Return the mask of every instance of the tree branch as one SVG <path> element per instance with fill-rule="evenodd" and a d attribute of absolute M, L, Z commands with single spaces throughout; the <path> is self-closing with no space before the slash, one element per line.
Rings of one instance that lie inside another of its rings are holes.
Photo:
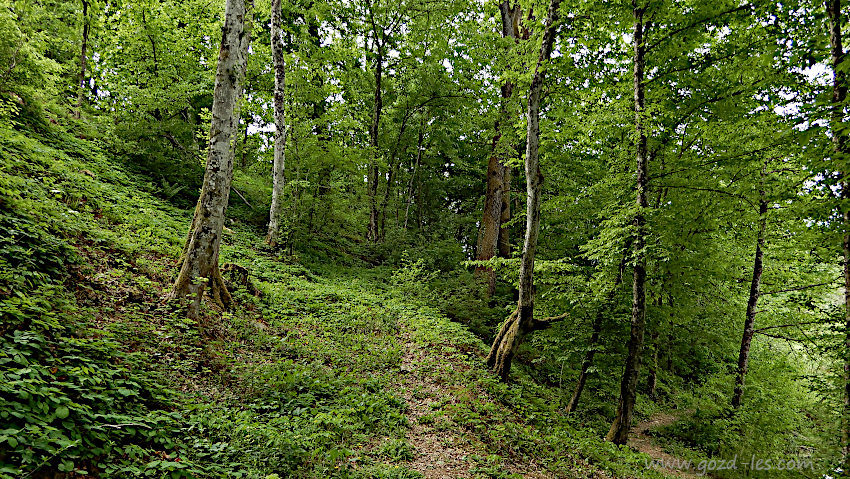
<path fill-rule="evenodd" d="M 817 287 L 821 286 L 825 286 L 834 284 L 836 280 L 832 280 L 832 281 L 801 286 L 795 287 L 779 290 L 761 293 L 762 296 L 766 295 L 777 294 L 786 292 L 797 291 Z"/>
<path fill-rule="evenodd" d="M 657 40 L 648 46 L 645 51 L 648 53 L 665 41 L 684 31 L 708 22 L 717 18 L 742 10 L 751 8 L 753 5 L 748 3 L 729 10 L 725 11 L 713 16 L 698 20 L 692 23 L 679 28 L 672 31 L 663 37 Z"/>

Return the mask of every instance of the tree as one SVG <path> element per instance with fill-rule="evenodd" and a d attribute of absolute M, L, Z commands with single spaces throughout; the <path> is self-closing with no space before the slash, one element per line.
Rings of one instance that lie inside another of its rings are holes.
<path fill-rule="evenodd" d="M 250 41 L 250 15 L 244 0 L 228 0 L 225 9 L 225 16 L 217 65 L 207 159 L 203 185 L 180 261 L 181 265 L 170 296 L 175 299 L 188 300 L 188 317 L 198 321 L 201 299 L 209 282 L 209 295 L 215 303 L 221 306 L 228 306 L 231 298 L 222 278 L 218 263 L 219 250 L 231 185 L 238 118 L 238 104 L 247 63 L 248 48 Z"/>
<path fill-rule="evenodd" d="M 87 88 L 86 82 L 87 60 L 87 51 L 89 36 L 90 25 L 88 12 L 89 4 L 88 0 L 82 0 L 82 27 L 81 42 L 80 61 L 78 79 L 78 90 L 77 103 L 75 113 L 75 118 L 80 118 L 85 96 L 85 92 Z"/>
<path fill-rule="evenodd" d="M 501 87 L 501 99 L 498 116 L 496 120 L 493 141 L 493 150 L 488 159 L 485 199 L 477 248 L 477 260 L 486 261 L 496 256 L 509 257 L 510 253 L 509 230 L 505 225 L 510 219 L 510 187 L 511 181 L 510 166 L 507 165 L 504 148 L 500 148 L 501 129 L 509 120 L 507 104 L 511 97 L 515 86 L 511 80 L 505 80 Z M 511 0 L 505 0 L 499 4 L 501 19 L 501 37 L 515 41 L 519 38 L 519 24 L 522 8 L 517 4 L 511 4 Z M 495 291 L 496 279 L 495 270 L 487 267 L 480 267 L 476 270 L 487 277 L 488 294 L 492 295 Z"/>
<path fill-rule="evenodd" d="M 845 179 L 847 174 L 845 164 L 847 152 L 847 134 L 844 125 L 844 104 L 847 94 L 846 72 L 842 64 L 845 59 L 841 26 L 842 21 L 840 0 L 830 0 L 825 3 L 829 22 L 830 59 L 833 72 L 832 107 L 830 125 L 832 131 L 833 153 L 841 179 L 842 218 L 845 230 L 843 236 L 844 314 L 845 321 L 844 356 L 844 376 L 842 426 L 843 463 L 845 468 L 850 468 L 850 205 L 850 183 Z"/>
<path fill-rule="evenodd" d="M 374 81 L 375 85 L 371 122 L 369 132 L 371 161 L 368 166 L 367 179 L 370 214 L 368 224 L 367 238 L 374 242 L 379 239 L 378 222 L 378 208 L 377 199 L 380 169 L 377 160 L 379 144 L 379 133 L 381 118 L 383 111 L 383 72 L 388 36 L 387 27 L 376 22 L 375 6 L 371 0 L 366 0 L 368 16 L 368 21 L 371 27 L 372 44 L 375 51 Z M 392 19 L 395 26 L 401 25 L 400 19 Z M 394 27 L 390 27 L 391 34 Z"/>
<path fill-rule="evenodd" d="M 286 67 L 284 57 L 284 48 L 281 29 L 281 0 L 272 0 L 271 10 L 271 44 L 275 77 L 273 99 L 275 130 L 274 142 L 273 179 L 272 197 L 266 242 L 270 247 L 275 247 L 278 242 L 281 215 L 283 207 L 283 192 L 285 184 L 285 145 L 286 135 L 285 112 L 285 97 Z"/>
<path fill-rule="evenodd" d="M 646 244 L 645 211 L 648 205 L 647 198 L 647 137 L 644 124 L 646 120 L 645 115 L 644 71 L 646 46 L 644 42 L 645 29 L 644 16 L 647 7 L 639 7 L 636 0 L 633 0 L 634 23 L 633 42 L 634 47 L 633 68 L 636 151 L 635 161 L 636 177 L 636 200 L 637 210 L 633 221 L 634 231 L 633 247 L 634 251 L 633 290 L 631 322 L 631 329 L 625 368 L 620 387 L 620 397 L 615 418 L 605 439 L 621 445 L 627 442 L 633 412 L 645 332 L 646 302 Z"/>
<path fill-rule="evenodd" d="M 618 269 L 615 280 L 609 291 L 605 296 L 603 301 L 598 306 L 591 327 L 592 331 L 589 340 L 589 345 L 581 364 L 580 371 L 573 393 L 565 409 L 565 413 L 570 413 L 576 410 L 587 380 L 600 341 L 600 337 L 602 330 L 602 324 L 607 310 L 613 305 L 617 290 L 622 281 L 623 271 L 625 267 L 625 257 Z"/>
<path fill-rule="evenodd" d="M 752 276 L 739 355 L 735 383 L 735 387 L 731 403 L 734 408 L 740 408 L 744 391 L 744 387 L 750 353 L 751 342 L 754 334 L 754 325 L 760 293 L 761 281 L 763 270 L 763 252 L 765 245 L 765 235 L 768 207 L 764 186 L 765 165 L 761 174 L 762 182 L 759 192 L 758 208 L 759 212 L 755 252 L 753 261 Z"/>
<path fill-rule="evenodd" d="M 527 138 L 525 166 L 527 193 L 527 214 L 526 229 L 519 278 L 519 297 L 516 310 L 504 321 L 492 345 L 486 361 L 489 367 L 504 381 L 508 380 L 512 359 L 524 335 L 533 331 L 548 328 L 556 318 L 549 318 L 540 320 L 533 318 L 534 298 L 533 269 L 540 223 L 540 196 L 543 179 L 539 164 L 539 120 L 540 98 L 545 76 L 545 68 L 552 53 L 558 26 L 560 0 L 551 0 L 549 6 L 539 55 L 529 90 L 527 114 Z"/>

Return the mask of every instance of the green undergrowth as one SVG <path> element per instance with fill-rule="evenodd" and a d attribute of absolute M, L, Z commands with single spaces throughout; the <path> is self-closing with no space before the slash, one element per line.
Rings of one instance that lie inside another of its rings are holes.
<path fill-rule="evenodd" d="M 605 471 L 615 476 L 653 477 L 642 457 L 600 441 L 598 432 L 577 429 L 558 409 L 560 391 L 538 385 L 519 366 L 513 384 L 502 384 L 482 367 L 485 344 L 468 327 L 483 329 L 500 312 L 494 308 L 476 316 L 463 308 L 462 296 L 477 294 L 462 273 L 453 277 L 451 285 L 425 298 L 417 293 L 435 281 L 422 266 L 408 261 L 402 268 L 322 265 L 304 266 L 292 258 L 260 247 L 262 239 L 248 222 L 231 221 L 222 246 L 221 261 L 248 269 L 248 283 L 228 277 L 236 303 L 229 312 L 207 311 L 211 334 L 203 338 L 184 312 L 163 301 L 192 212 L 171 206 L 161 185 L 123 171 L 95 141 L 83 140 L 47 125 L 0 130 L 0 316 L 0 478 L 79 477 L 223 478 L 369 478 L 410 479 L 424 476 L 410 467 L 420 451 L 405 438 L 410 425 L 409 408 L 397 383 L 407 340 L 428 352 L 417 368 L 447 394 L 421 423 L 463 438 L 474 453 L 465 459 L 474 477 L 511 477 L 503 463 L 533 463 L 561 477 L 588 477 Z M 473 318 L 465 324 L 450 320 L 451 315 Z"/>

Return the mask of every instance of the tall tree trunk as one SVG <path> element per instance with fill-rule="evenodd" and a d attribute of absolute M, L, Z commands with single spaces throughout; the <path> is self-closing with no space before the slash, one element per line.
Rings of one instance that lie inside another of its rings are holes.
<path fill-rule="evenodd" d="M 273 184 L 272 197 L 266 243 L 273 248 L 277 246 L 283 206 L 283 195 L 285 183 L 285 149 L 286 135 L 285 112 L 285 64 L 283 39 L 281 35 L 281 0 L 272 0 L 272 6 L 271 43 L 275 76 L 274 93 L 273 97 L 274 105 L 275 130 L 273 172 Z"/>
<path fill-rule="evenodd" d="M 621 446 L 627 442 L 634 406 L 644 340 L 646 307 L 646 258 L 644 250 L 646 242 L 646 233 L 644 212 L 647 207 L 647 139 L 644 124 L 644 69 L 645 53 L 643 16 L 646 8 L 637 6 L 636 0 L 633 1 L 635 23 L 633 36 L 634 48 L 634 99 L 636 140 L 636 195 L 637 211 L 633 223 L 635 228 L 634 251 L 633 294 L 630 337 L 625 367 L 621 382 L 619 403 L 614 420 L 605 439 Z"/>
<path fill-rule="evenodd" d="M 841 67 L 845 55 L 841 29 L 841 0 L 827 0 L 826 7 L 829 19 L 831 60 L 834 77 L 833 81 L 831 127 L 834 152 L 839 165 L 843 165 L 846 160 L 847 136 L 843 131 L 844 113 L 844 104 L 847 94 L 846 74 Z M 842 446 L 844 470 L 850 470 L 850 208 L 844 206 L 850 198 L 850 186 L 846 177 L 848 171 L 839 171 L 842 179 L 841 186 L 841 195 L 843 202 L 843 216 L 845 231 L 843 238 L 843 268 L 845 284 L 844 289 L 845 315 L 844 381 L 842 421 Z"/>
<path fill-rule="evenodd" d="M 734 392 L 731 403 L 734 409 L 740 408 L 744 391 L 745 377 L 747 373 L 751 342 L 754 334 L 754 323 L 760 292 L 761 278 L 763 270 L 763 252 L 765 241 L 766 218 L 768 209 L 763 183 L 760 190 L 758 230 L 752 277 L 739 355 Z"/>
<path fill-rule="evenodd" d="M 369 133 L 370 135 L 371 161 L 368 169 L 367 178 L 367 182 L 370 213 L 367 235 L 368 239 L 372 241 L 377 241 L 379 236 L 378 227 L 378 210 L 377 199 L 380 171 L 377 163 L 379 126 L 382 113 L 382 85 L 383 63 L 383 46 L 376 29 L 374 32 L 377 52 L 376 66 L 374 74 L 375 84 L 374 102 L 372 120 Z"/>
<path fill-rule="evenodd" d="M 74 113 L 75 118 L 80 118 L 85 98 L 85 93 L 87 89 L 86 81 L 87 63 L 87 47 L 90 27 L 88 14 L 89 0 L 82 0 L 82 14 L 83 26 L 81 43 L 80 66 L 78 77 L 78 93 L 76 109 Z"/>
<path fill-rule="evenodd" d="M 208 282 L 210 287 L 209 294 L 213 301 L 222 306 L 228 306 L 231 299 L 222 279 L 218 264 L 219 249 L 232 179 L 235 134 L 238 123 L 238 102 L 246 69 L 248 47 L 250 40 L 250 21 L 244 0 L 227 0 L 221 43 L 216 72 L 208 153 L 203 185 L 180 262 L 181 266 L 170 297 L 182 301 L 188 300 L 188 314 L 191 319 L 198 320 L 201 300 Z"/>
<path fill-rule="evenodd" d="M 541 49 L 530 88 L 527 113 L 527 139 L 525 167 L 527 184 L 527 215 L 526 230 L 519 279 L 519 298 L 516 310 L 502 325 L 491 347 L 487 360 L 488 366 L 504 381 L 508 380 L 512 358 L 524 335 L 536 330 L 547 328 L 551 322 L 546 320 L 534 320 L 533 315 L 534 303 L 533 270 L 539 230 L 540 212 L 540 195 L 543 177 L 540 171 L 538 154 L 539 140 L 539 110 L 540 96 L 545 75 L 545 65 L 550 58 L 556 35 L 559 14 L 560 0 L 550 0 Z"/>
<path fill-rule="evenodd" d="M 513 93 L 514 85 L 511 81 L 506 81 L 501 88 L 502 99 L 495 125 L 495 133 L 492 144 L 492 151 L 488 161 L 485 201 L 479 232 L 476 259 L 481 260 L 489 260 L 498 254 L 503 257 L 509 257 L 510 247 L 507 228 L 502 226 L 510 219 L 509 191 L 510 185 L 510 175 L 509 168 L 505 163 L 504 153 L 499 148 L 499 141 L 502 135 L 501 128 L 508 123 L 508 102 Z M 519 35 L 518 24 L 521 11 L 519 4 L 511 5 L 511 0 L 505 0 L 499 4 L 502 22 L 502 37 L 517 40 Z M 489 296 L 495 292 L 496 276 L 494 269 L 482 266 L 475 269 L 477 274 L 486 277 Z"/>

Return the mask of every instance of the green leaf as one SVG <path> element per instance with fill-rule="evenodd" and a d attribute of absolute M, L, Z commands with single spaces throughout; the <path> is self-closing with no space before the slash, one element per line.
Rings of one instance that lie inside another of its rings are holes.
<path fill-rule="evenodd" d="M 60 419 L 64 419 L 68 417 L 70 412 L 68 408 L 65 406 L 61 406 L 55 409 L 55 416 Z"/>

